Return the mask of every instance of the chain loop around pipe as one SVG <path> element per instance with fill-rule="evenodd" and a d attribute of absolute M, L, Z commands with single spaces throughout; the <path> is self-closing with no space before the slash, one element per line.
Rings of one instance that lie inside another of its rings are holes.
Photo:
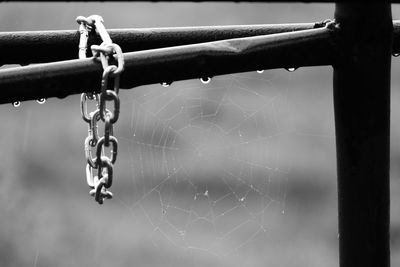
<path fill-rule="evenodd" d="M 113 181 L 113 168 L 117 158 L 118 148 L 118 142 L 113 133 L 113 126 L 119 118 L 120 106 L 119 91 L 120 75 L 124 69 L 124 60 L 122 50 L 118 45 L 113 43 L 109 35 L 104 26 L 102 17 L 97 15 L 93 15 L 86 18 L 79 16 L 76 20 L 79 25 L 80 38 L 79 47 L 79 58 L 86 58 L 87 45 L 89 33 L 94 29 L 99 35 L 103 42 L 99 45 L 92 45 L 91 50 L 94 57 L 99 57 L 103 68 L 103 73 L 101 83 L 101 94 L 84 93 L 81 97 L 81 111 L 83 120 L 88 124 L 88 135 L 85 140 L 85 155 L 87 163 L 86 168 L 86 178 L 88 186 L 91 188 L 90 195 L 94 197 L 96 202 L 102 205 L 104 200 L 112 198 L 113 194 L 108 190 L 111 186 Z M 104 135 L 100 137 L 98 131 L 98 122 L 101 120 L 104 124 Z M 91 112 L 88 111 L 88 100 L 94 100 L 97 108 Z M 106 156 L 104 152 L 104 147 L 110 147 L 110 143 L 112 148 L 110 156 Z M 113 102 L 113 109 L 107 109 L 107 102 Z M 92 149 L 96 151 L 96 157 L 92 157 Z M 108 87 L 112 84 L 112 88 Z M 93 174 L 97 171 L 97 175 Z"/>

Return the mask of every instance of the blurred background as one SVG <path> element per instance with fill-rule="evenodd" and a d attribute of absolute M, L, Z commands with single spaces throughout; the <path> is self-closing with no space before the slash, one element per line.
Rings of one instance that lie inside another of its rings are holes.
<path fill-rule="evenodd" d="M 332 67 L 299 68 L 291 73 L 283 69 L 215 77 L 207 85 L 197 80 L 176 82 L 166 88 L 160 85 L 144 86 L 121 92 L 121 116 L 114 129 L 120 144 L 112 191 L 115 197 L 100 206 L 89 195 L 85 177 L 84 140 L 87 135 L 87 126 L 81 118 L 78 94 L 64 99 L 48 99 L 45 104 L 24 101 L 18 109 L 10 104 L 0 106 L 1 135 L 0 144 L 0 266 L 205 266 L 274 266 L 291 267 L 338 266 L 338 246 L 335 145 L 332 94 Z M 161 27 L 304 22 L 314 22 L 333 17 L 334 6 L 330 4 L 126 3 L 0 3 L 0 31 L 77 29 L 75 17 L 96 14 L 103 16 L 106 28 Z M 400 265 L 400 194 L 400 141 L 400 89 L 400 62 L 394 58 L 392 72 L 392 149 L 391 154 L 392 266 Z M 393 5 L 393 19 L 400 18 L 400 8 Z"/>

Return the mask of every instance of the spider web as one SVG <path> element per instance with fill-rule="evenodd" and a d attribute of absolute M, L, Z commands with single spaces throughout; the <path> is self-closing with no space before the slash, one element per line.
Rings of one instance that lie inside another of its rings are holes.
<path fill-rule="evenodd" d="M 100 206 L 88 196 L 86 180 L 83 174 L 85 163 L 81 147 L 87 130 L 77 107 L 79 96 L 63 100 L 49 99 L 44 106 L 32 101 L 24 102 L 17 109 L 11 105 L 3 106 L 4 110 L 13 115 L 7 121 L 4 160 L 8 162 L 2 189 L 5 204 L 1 208 L 6 221 L 1 233 L 4 247 L 10 248 L 4 261 L 28 266 L 129 266 L 133 263 L 138 266 L 266 266 L 337 266 L 337 222 L 334 175 L 329 175 L 327 165 L 335 168 L 334 155 L 331 160 L 324 151 L 334 147 L 332 113 L 327 112 L 331 98 L 327 90 L 322 90 L 329 69 L 301 69 L 293 73 L 282 70 L 272 70 L 261 73 L 253 72 L 216 77 L 206 84 L 198 80 L 176 82 L 169 86 L 155 85 L 123 90 L 120 95 L 122 109 L 115 133 L 119 141 L 118 158 L 114 170 L 113 199 Z M 14 162 L 8 153 L 14 147 L 21 149 Z M 60 146 L 49 146 L 49 136 L 54 136 L 50 142 Z M 61 117 L 72 118 L 67 124 Z M 44 138 L 43 131 L 53 133 Z"/>
<path fill-rule="evenodd" d="M 139 207 L 145 215 L 152 230 L 149 235 L 155 247 L 163 246 L 189 252 L 203 252 L 219 257 L 231 256 L 250 244 L 254 244 L 266 237 L 277 225 L 278 217 L 284 215 L 288 166 L 287 162 L 282 162 L 279 147 L 279 139 L 285 135 L 285 127 L 278 119 L 278 113 L 285 109 L 286 91 L 273 86 L 273 80 L 282 75 L 291 75 L 284 71 L 280 70 L 260 73 L 247 73 L 216 77 L 207 82 L 196 80 L 174 83 L 170 85 L 143 86 L 130 91 L 130 100 L 123 103 L 124 107 L 132 106 L 129 136 L 118 135 L 122 145 L 129 148 L 131 173 L 132 193 L 129 205 Z"/>

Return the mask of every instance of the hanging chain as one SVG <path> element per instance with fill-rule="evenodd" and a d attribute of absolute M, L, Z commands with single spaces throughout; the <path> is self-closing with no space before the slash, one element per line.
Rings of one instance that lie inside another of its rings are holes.
<path fill-rule="evenodd" d="M 117 158 L 118 146 L 118 142 L 113 133 L 113 126 L 119 118 L 120 106 L 119 92 L 120 76 L 124 68 L 124 60 L 122 50 L 118 45 L 113 43 L 103 24 L 103 19 L 97 15 L 93 15 L 87 18 L 80 16 L 76 19 L 79 25 L 80 38 L 79 47 L 79 58 L 86 58 L 89 33 L 95 29 L 102 39 L 101 45 L 92 45 L 91 50 L 94 57 L 100 57 L 101 62 L 103 69 L 103 73 L 101 83 L 101 93 L 83 93 L 81 96 L 81 111 L 83 119 L 88 125 L 88 135 L 85 140 L 85 155 L 87 163 L 86 168 L 86 175 L 87 183 L 91 189 L 90 193 L 100 205 L 106 199 L 112 198 L 113 194 L 107 189 L 111 187 L 113 180 L 113 167 Z M 98 131 L 98 122 L 101 120 L 104 124 L 104 136 L 100 137 Z M 88 102 L 93 100 L 96 105 L 96 109 L 90 113 L 88 110 Z M 105 155 L 104 147 L 108 148 L 111 146 L 110 156 Z M 113 109 L 107 109 L 107 103 L 112 103 Z M 92 151 L 96 153 L 94 158 Z"/>

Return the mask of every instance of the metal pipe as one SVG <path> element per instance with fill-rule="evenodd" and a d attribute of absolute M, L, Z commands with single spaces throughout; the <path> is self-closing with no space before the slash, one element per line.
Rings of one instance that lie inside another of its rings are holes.
<path fill-rule="evenodd" d="M 315 1 L 309 0 L 296 1 L 284 0 L 275 0 L 271 1 L 265 0 L 234 0 L 236 1 L 228 0 L 155 0 L 151 1 L 137 0 L 119 0 L 119 2 L 175 2 L 185 2 L 204 3 L 209 2 L 207 3 L 214 2 L 233 2 L 237 3 L 241 2 L 248 3 L 290 3 L 294 2 L 301 3 L 344 3 L 349 0 L 319 0 Z M 106 2 L 108 1 L 92 0 L 74 0 L 73 2 Z M 381 3 L 400 3 L 400 0 L 381 0 Z M 64 2 L 67 0 L 54 0 L 51 2 Z M 13 2 L 24 2 L 27 0 L 13 0 Z M 36 2 L 47 2 L 50 0 L 36 0 Z M 360 0 L 355 0 L 352 2 L 363 2 Z M 367 1 L 371 2 L 370 0 Z"/>
<path fill-rule="evenodd" d="M 308 1 L 306 0 L 304 1 L 298 1 L 278 0 L 271 1 L 259 0 L 246 0 L 242 1 L 222 0 L 154 0 L 150 1 L 138 0 L 119 0 L 119 2 L 153 2 L 151 3 L 158 2 L 191 2 L 195 3 L 208 2 L 297 2 L 304 3 L 317 2 L 315 3 L 322 2 L 335 2 L 331 0 Z M 91 0 L 75 0 L 71 1 L 68 2 L 110 2 L 112 1 Z M 49 2 L 49 0 L 37 0 L 34 2 Z M 54 0 L 50 2 L 67 2 L 64 0 Z M 13 2 L 26 2 L 26 0 L 13 0 Z"/>
<path fill-rule="evenodd" d="M 231 39 L 220 41 L 166 48 L 125 53 L 125 70 L 121 76 L 121 88 L 130 88 L 141 85 L 182 80 L 263 69 L 323 65 L 330 65 L 334 62 L 335 48 L 335 30 L 328 28 L 316 29 L 271 35 Z M 83 92 L 99 91 L 102 72 L 101 64 L 97 58 L 82 59 L 41 64 L 0 70 L 0 85 L 2 96 L 0 103 L 8 103 L 16 101 L 31 100 L 41 98 L 62 97 Z"/>
<path fill-rule="evenodd" d="M 297 24 L 275 24 L 253 25 L 224 26 L 186 27 L 164 28 L 124 29 L 110 29 L 108 32 L 113 42 L 118 44 L 124 52 L 129 52 L 167 47 L 191 44 L 215 41 L 227 39 L 264 35 L 311 29 L 324 26 L 324 23 L 299 23 Z M 32 31 L 10 32 L 0 32 L 0 51 L 8 51 L 0 56 L 0 64 L 25 64 L 51 62 L 78 58 L 79 30 L 60 30 L 58 31 Z M 102 39 L 93 32 L 89 36 L 88 45 L 100 44 Z"/>
<path fill-rule="evenodd" d="M 390 206 L 389 173 L 390 130 L 390 73 L 392 38 L 393 31 L 390 4 L 374 3 L 367 3 L 350 3 L 336 4 L 335 18 L 341 27 L 338 60 L 334 67 L 334 99 L 337 153 L 339 226 L 339 243 L 340 267 L 390 267 L 389 227 Z"/>
<path fill-rule="evenodd" d="M 191 27 L 161 28 L 125 29 L 110 29 L 108 32 L 113 41 L 121 46 L 122 50 L 128 52 L 191 44 L 215 41 L 227 39 L 273 34 L 318 28 L 324 26 L 324 22 L 318 22 L 314 23 L 280 24 L 247 25 L 217 26 Z M 57 31 L 31 31 L 9 32 L 0 32 L 0 51 L 8 51 L 0 57 L 0 65 L 7 64 L 19 64 L 26 65 L 32 63 L 41 63 L 67 60 L 77 58 L 79 41 L 79 32 L 76 30 L 61 30 Z M 400 53 L 400 21 L 396 19 L 393 23 L 394 28 L 393 53 Z M 100 37 L 92 33 L 88 41 L 89 45 L 101 43 Z"/>

